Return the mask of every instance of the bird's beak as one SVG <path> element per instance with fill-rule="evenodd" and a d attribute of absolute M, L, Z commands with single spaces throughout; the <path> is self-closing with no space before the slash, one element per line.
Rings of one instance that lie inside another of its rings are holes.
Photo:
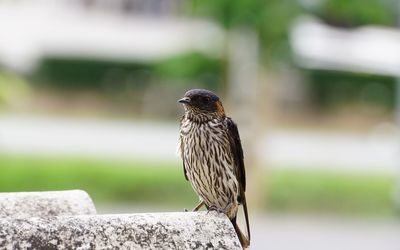
<path fill-rule="evenodd" d="M 183 97 L 182 99 L 178 100 L 179 103 L 188 104 L 190 103 L 191 99 L 188 97 Z"/>

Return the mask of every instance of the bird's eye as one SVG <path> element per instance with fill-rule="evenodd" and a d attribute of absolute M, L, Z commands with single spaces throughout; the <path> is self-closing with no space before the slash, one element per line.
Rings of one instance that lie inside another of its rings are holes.
<path fill-rule="evenodd" d="M 210 97 L 206 96 L 207 97 L 203 97 L 202 100 L 204 103 L 209 103 L 210 101 Z"/>

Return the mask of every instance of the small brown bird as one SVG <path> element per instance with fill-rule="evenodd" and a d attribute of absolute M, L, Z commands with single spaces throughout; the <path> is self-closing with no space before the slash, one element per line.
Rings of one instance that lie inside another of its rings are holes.
<path fill-rule="evenodd" d="M 193 211 L 198 211 L 204 204 L 208 210 L 215 210 L 225 213 L 231 221 L 239 238 L 243 248 L 250 246 L 250 234 L 248 214 L 245 194 L 246 184 L 245 170 L 243 158 L 243 152 L 237 127 L 231 118 L 226 117 L 222 104 L 218 96 L 210 91 L 202 89 L 192 89 L 185 93 L 184 97 L 178 101 L 183 104 L 185 111 L 180 123 L 180 137 L 178 150 L 183 161 L 183 166 L 185 178 L 190 182 L 194 190 L 199 196 L 201 202 L 195 207 Z M 239 205 L 243 205 L 243 209 L 246 223 L 247 237 L 241 232 L 236 221 Z"/>

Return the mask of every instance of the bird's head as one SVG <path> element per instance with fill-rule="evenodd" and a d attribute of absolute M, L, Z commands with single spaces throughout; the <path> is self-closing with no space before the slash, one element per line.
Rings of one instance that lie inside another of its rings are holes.
<path fill-rule="evenodd" d="M 178 102 L 183 104 L 186 113 L 190 115 L 195 118 L 207 119 L 212 119 L 222 117 L 226 116 L 225 115 L 224 109 L 220 100 L 218 96 L 212 92 L 208 90 L 202 89 L 193 89 L 186 92 L 183 98 L 181 98 Z"/>

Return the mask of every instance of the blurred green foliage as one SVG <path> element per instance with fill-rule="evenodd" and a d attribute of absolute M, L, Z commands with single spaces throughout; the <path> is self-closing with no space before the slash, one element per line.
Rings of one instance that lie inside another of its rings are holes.
<path fill-rule="evenodd" d="M 178 79 L 182 80 L 191 81 L 195 80 L 202 84 L 207 88 L 213 89 L 217 89 L 217 87 L 222 81 L 222 77 L 224 70 L 224 61 L 220 59 L 208 57 L 204 55 L 197 53 L 190 53 L 188 54 L 179 55 L 164 60 L 154 65 L 154 71 L 156 76 L 160 79 L 174 80 Z"/>
<path fill-rule="evenodd" d="M 223 68 L 223 61 L 197 53 L 190 53 L 178 55 L 152 63 L 138 62 L 124 62 L 104 61 L 92 59 L 73 59 L 47 58 L 43 59 L 41 65 L 34 76 L 36 84 L 68 90 L 79 90 L 86 89 L 104 91 L 125 91 L 128 89 L 131 91 L 140 91 L 149 85 L 154 82 L 161 84 L 165 82 L 171 83 L 175 82 L 179 84 L 196 81 L 198 84 L 211 89 L 216 89 L 221 80 Z"/>
<path fill-rule="evenodd" d="M 245 28 L 254 29 L 259 35 L 261 46 L 261 51 L 264 62 L 269 63 L 274 60 L 278 60 L 281 58 L 287 58 L 290 52 L 287 41 L 291 23 L 295 18 L 301 14 L 301 8 L 297 1 L 287 0 L 272 0 L 268 1 L 258 0 L 243 0 L 233 1 L 225 0 L 219 1 L 205 0 L 192 1 L 192 5 L 189 9 L 189 15 L 202 16 L 211 18 L 215 20 L 227 29 L 238 28 Z"/>
<path fill-rule="evenodd" d="M 379 108 L 384 113 L 393 109 L 395 105 L 395 79 L 391 77 L 362 74 L 328 71 L 309 71 L 305 73 L 308 77 L 309 88 L 311 93 L 311 97 L 316 107 L 333 109 L 337 108 L 344 104 L 363 105 L 373 105 Z"/>
<path fill-rule="evenodd" d="M 110 202 L 121 201 L 128 201 L 137 203 L 162 204 L 166 205 L 181 204 L 193 204 L 199 200 L 193 193 L 189 184 L 184 178 L 181 166 L 175 166 L 171 163 L 166 166 L 161 166 L 157 163 L 142 162 L 106 161 L 79 159 L 68 159 L 33 157 L 28 157 L 6 156 L 2 155 L 0 158 L 0 164 L 2 172 L 0 176 L 0 192 L 37 191 L 55 190 L 76 189 L 82 189 L 88 192 L 95 201 L 106 201 Z"/>
<path fill-rule="evenodd" d="M 192 14 L 214 18 L 227 29 L 238 26 L 244 26 L 253 27 L 261 33 L 267 35 L 266 37 L 275 38 L 287 32 L 290 22 L 300 14 L 313 14 L 317 15 L 323 20 L 333 25 L 345 27 L 351 27 L 368 24 L 394 25 L 397 5 L 397 0 L 299 0 L 295 1 L 289 0 L 242 0 L 234 1 L 224 0 L 220 1 L 204 0 L 193 1 L 188 11 Z"/>
<path fill-rule="evenodd" d="M 372 24 L 392 26 L 395 25 L 397 6 L 397 0 L 367 0 L 369 1 L 361 0 L 325 0 L 321 5 L 316 8 L 315 13 L 323 20 L 331 25 L 343 27 L 356 27 L 361 25 Z"/>
<path fill-rule="evenodd" d="M 0 192 L 35 191 L 74 189 L 84 189 L 91 195 L 95 202 L 117 202 L 143 204 L 177 207 L 190 207 L 195 205 L 198 199 L 183 175 L 181 163 L 133 162 L 80 159 L 50 158 L 10 156 L 0 155 L 0 164 L 2 171 L 0 178 Z M 394 177 L 375 175 L 337 174 L 326 172 L 311 172 L 287 170 L 275 170 L 265 173 L 263 188 L 267 191 L 263 199 L 264 208 L 278 212 L 310 212 L 352 214 L 359 215 L 393 215 L 395 211 L 391 195 L 394 184 Z"/>
<path fill-rule="evenodd" d="M 319 171 L 305 171 L 286 170 L 274 172 L 270 177 L 267 187 L 269 190 L 269 196 L 266 202 L 267 207 L 273 210 L 282 212 L 287 211 L 340 213 L 362 215 L 382 215 L 394 214 L 395 210 L 393 202 L 393 189 L 395 185 L 395 178 L 383 175 L 361 174 L 342 174 Z"/>
<path fill-rule="evenodd" d="M 123 89 L 126 82 L 131 77 L 134 79 L 141 79 L 141 73 L 151 71 L 151 65 L 131 62 L 113 62 L 90 59 L 68 58 L 70 59 L 54 58 L 44 58 L 38 70 L 34 76 L 35 82 L 52 87 L 59 87 L 65 89 L 75 90 L 88 89 L 99 89 L 106 88 Z M 140 85 L 139 80 L 136 85 Z"/>
<path fill-rule="evenodd" d="M 18 105 L 19 101 L 30 94 L 30 87 L 26 81 L 21 77 L 15 74 L 8 71 L 2 70 L 0 68 L 0 108 L 13 106 L 14 105 Z"/>

